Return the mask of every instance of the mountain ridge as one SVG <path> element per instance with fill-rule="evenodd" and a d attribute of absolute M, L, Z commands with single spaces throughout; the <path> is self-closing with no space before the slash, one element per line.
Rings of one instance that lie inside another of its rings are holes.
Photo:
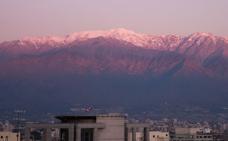
<path fill-rule="evenodd" d="M 0 107 L 14 109 L 20 107 L 34 111 L 46 111 L 53 110 L 57 111 L 66 107 L 69 108 L 77 104 L 99 104 L 112 107 L 122 106 L 132 109 L 139 107 L 143 110 L 155 106 L 161 107 L 162 103 L 169 103 L 171 107 L 177 104 L 202 106 L 208 108 L 212 103 L 219 107 L 227 107 L 228 91 L 227 87 L 228 77 L 228 44 L 224 37 L 215 36 L 208 33 L 196 33 L 182 37 L 173 35 L 159 36 L 155 36 L 135 33 L 127 30 L 120 29 L 110 31 L 93 33 L 89 34 L 88 32 L 71 34 L 67 36 L 63 39 L 58 37 L 50 37 L 39 39 L 28 39 L 5 42 L 0 45 Z M 8 99 L 10 99 L 13 104 L 9 104 Z"/>
<path fill-rule="evenodd" d="M 119 68 L 120 73 L 121 71 L 131 74 L 141 74 L 147 72 L 157 75 L 173 74 L 173 76 L 181 75 L 179 73 L 192 76 L 195 72 L 210 77 L 218 76 L 228 78 L 228 44 L 223 37 L 215 36 L 210 33 L 203 33 L 199 32 L 183 37 L 173 35 L 159 36 L 155 36 L 143 34 L 139 34 L 125 29 L 114 29 L 114 30 L 90 32 L 81 32 L 68 35 L 63 38 L 55 37 L 29 38 L 0 44 L 0 57 L 11 60 L 0 63 L 1 68 L 15 66 L 8 63 L 13 63 L 12 60 L 19 65 L 18 67 L 25 65 L 25 61 L 27 61 L 27 66 L 22 67 L 22 71 L 25 68 L 29 68 L 29 62 L 33 63 L 39 66 L 45 66 L 45 58 L 50 58 L 46 60 L 53 69 L 61 69 L 56 66 L 53 66 L 58 59 L 60 65 L 64 66 L 69 69 L 73 67 L 76 70 L 70 70 L 73 72 L 78 72 L 78 70 L 84 70 L 87 68 L 85 72 L 92 70 L 102 73 L 102 69 L 107 68 L 111 72 Z M 177 62 L 182 62 L 182 66 Z M 78 66 L 77 68 L 70 65 Z M 57 50 L 58 54 L 54 54 Z M 55 56 L 59 54 L 59 58 Z M 63 64 L 63 60 L 67 65 Z M 26 60 L 30 57 L 31 60 Z M 177 64 L 173 66 L 170 64 Z M 183 63 L 182 60 L 186 60 Z M 34 68 L 38 68 L 35 65 Z M 7 70 L 2 70 L 3 72 Z"/>
<path fill-rule="evenodd" d="M 18 44 L 26 44 L 26 42 L 29 42 L 35 44 L 49 44 L 53 46 L 57 44 L 67 44 L 71 43 L 75 41 L 81 41 L 93 38 L 101 37 L 110 38 L 127 41 L 133 43 L 138 46 L 144 46 L 142 47 L 153 46 L 151 45 L 147 45 L 154 41 L 157 42 L 163 38 L 167 38 L 176 39 L 176 43 L 177 42 L 184 39 L 189 37 L 190 39 L 189 40 L 193 39 L 193 37 L 198 37 L 196 38 L 203 37 L 209 37 L 214 39 L 216 38 L 220 38 L 224 40 L 225 41 L 227 41 L 227 38 L 225 37 L 213 35 L 212 33 L 201 32 L 197 32 L 186 36 L 182 36 L 170 34 L 164 35 L 155 35 L 147 34 L 137 33 L 133 31 L 122 28 L 118 28 L 116 29 L 107 30 L 93 31 L 87 31 L 77 32 L 70 34 L 67 35 L 63 37 L 51 36 L 31 37 L 26 37 L 20 40 L 16 40 L 3 42 L 1 43 L 0 44 L 14 42 L 18 42 Z"/>

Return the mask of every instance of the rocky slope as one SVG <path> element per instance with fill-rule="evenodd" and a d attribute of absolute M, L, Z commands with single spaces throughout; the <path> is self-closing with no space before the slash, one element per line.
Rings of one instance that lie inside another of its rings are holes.
<path fill-rule="evenodd" d="M 37 70 L 44 73 L 63 71 L 71 73 L 84 73 L 88 72 L 95 73 L 114 73 L 139 74 L 148 73 L 154 76 L 161 76 L 165 75 L 176 76 L 186 76 L 191 75 L 196 76 L 200 75 L 210 77 L 217 77 L 221 78 L 228 77 L 228 43 L 225 38 L 212 35 L 208 33 L 197 33 L 184 37 L 172 35 L 160 36 L 155 36 L 143 34 L 139 34 L 125 29 L 114 29 L 116 30 L 104 31 L 82 32 L 69 35 L 65 37 L 52 37 L 30 38 L 26 38 L 22 40 L 3 42 L 0 46 L 0 58 L 2 58 L 0 62 L 0 74 L 4 76 L 6 72 L 11 73 L 36 73 Z"/>
<path fill-rule="evenodd" d="M 78 103 L 84 104 L 85 103 L 114 106 L 121 106 L 130 108 L 137 107 L 142 110 L 147 109 L 152 106 L 164 106 L 163 103 L 168 104 L 170 108 L 174 105 L 199 105 L 210 108 L 211 104 L 218 107 L 227 106 L 228 92 L 227 86 L 228 78 L 228 38 L 216 36 L 208 33 L 195 33 L 188 36 L 178 36 L 174 35 L 156 36 L 136 33 L 125 29 L 115 29 L 107 31 L 99 31 L 83 32 L 71 34 L 64 37 L 49 37 L 27 38 L 20 40 L 4 42 L 0 44 L 0 107 L 9 108 L 21 107 L 32 110 L 58 110 L 72 106 Z"/>

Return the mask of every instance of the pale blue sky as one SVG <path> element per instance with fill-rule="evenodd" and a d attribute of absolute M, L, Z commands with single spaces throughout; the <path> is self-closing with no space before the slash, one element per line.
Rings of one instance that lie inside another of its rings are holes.
<path fill-rule="evenodd" d="M 62 36 L 74 32 L 88 30 L 92 30 L 109 29 L 122 27 L 140 32 L 152 34 L 189 34 L 195 32 L 210 32 L 219 35 L 228 36 L 228 0 L 0 0 L 0 41 L 7 40 L 18 39 L 27 36 L 56 35 Z"/>

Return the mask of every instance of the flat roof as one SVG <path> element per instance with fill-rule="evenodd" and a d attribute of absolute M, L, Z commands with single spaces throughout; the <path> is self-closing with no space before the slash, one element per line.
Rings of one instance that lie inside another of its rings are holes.
<path fill-rule="evenodd" d="M 87 120 L 96 120 L 98 116 L 99 117 L 113 117 L 126 118 L 126 116 L 122 114 L 118 113 L 111 113 L 107 114 L 93 115 L 65 115 L 57 116 L 54 118 L 61 120 L 63 122 L 67 122 L 72 121 L 70 122 L 74 121 Z"/>
<path fill-rule="evenodd" d="M 60 120 L 63 121 L 71 121 L 76 120 L 74 121 L 81 120 L 96 120 L 96 116 L 56 116 L 55 118 Z"/>

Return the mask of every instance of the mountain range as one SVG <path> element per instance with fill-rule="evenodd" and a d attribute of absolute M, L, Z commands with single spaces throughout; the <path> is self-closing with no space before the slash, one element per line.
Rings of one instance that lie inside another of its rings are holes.
<path fill-rule="evenodd" d="M 120 28 L 106 31 L 93 31 L 81 32 L 70 34 L 64 37 L 55 37 L 51 36 L 41 37 L 29 37 L 19 40 L 0 42 L 0 106 L 6 108 L 13 108 L 20 107 L 32 110 L 37 109 L 61 109 L 61 107 L 68 107 L 73 106 L 77 103 L 81 104 L 85 103 L 127 107 L 140 107 L 145 109 L 153 105 L 163 105 L 164 102 L 175 106 L 177 99 L 179 104 L 200 105 L 207 107 L 212 103 L 219 106 L 225 106 L 228 99 L 228 38 L 214 35 L 210 33 L 194 33 L 188 36 L 168 35 L 152 35 L 136 33 L 132 31 Z M 12 103 L 7 103 L 8 99 L 11 99 Z"/>
<path fill-rule="evenodd" d="M 168 74 L 172 76 L 177 76 L 200 75 L 210 77 L 215 77 L 226 78 L 228 75 L 228 63 L 227 59 L 228 55 L 228 41 L 225 37 L 220 37 L 207 33 L 195 33 L 191 35 L 183 37 L 174 35 L 156 36 L 136 33 L 125 29 L 116 29 L 108 31 L 98 31 L 74 33 L 65 37 L 51 37 L 27 38 L 19 40 L 0 43 L 1 68 L 0 73 L 15 71 L 15 67 L 18 71 L 15 73 L 37 72 L 32 69 L 40 69 L 46 73 L 49 68 L 49 72 L 58 71 L 67 71 L 73 73 L 84 73 L 90 71 L 96 73 L 113 72 L 131 74 L 137 74 L 150 73 L 151 75 L 160 76 Z M 26 69 L 31 66 L 31 69 Z"/>

